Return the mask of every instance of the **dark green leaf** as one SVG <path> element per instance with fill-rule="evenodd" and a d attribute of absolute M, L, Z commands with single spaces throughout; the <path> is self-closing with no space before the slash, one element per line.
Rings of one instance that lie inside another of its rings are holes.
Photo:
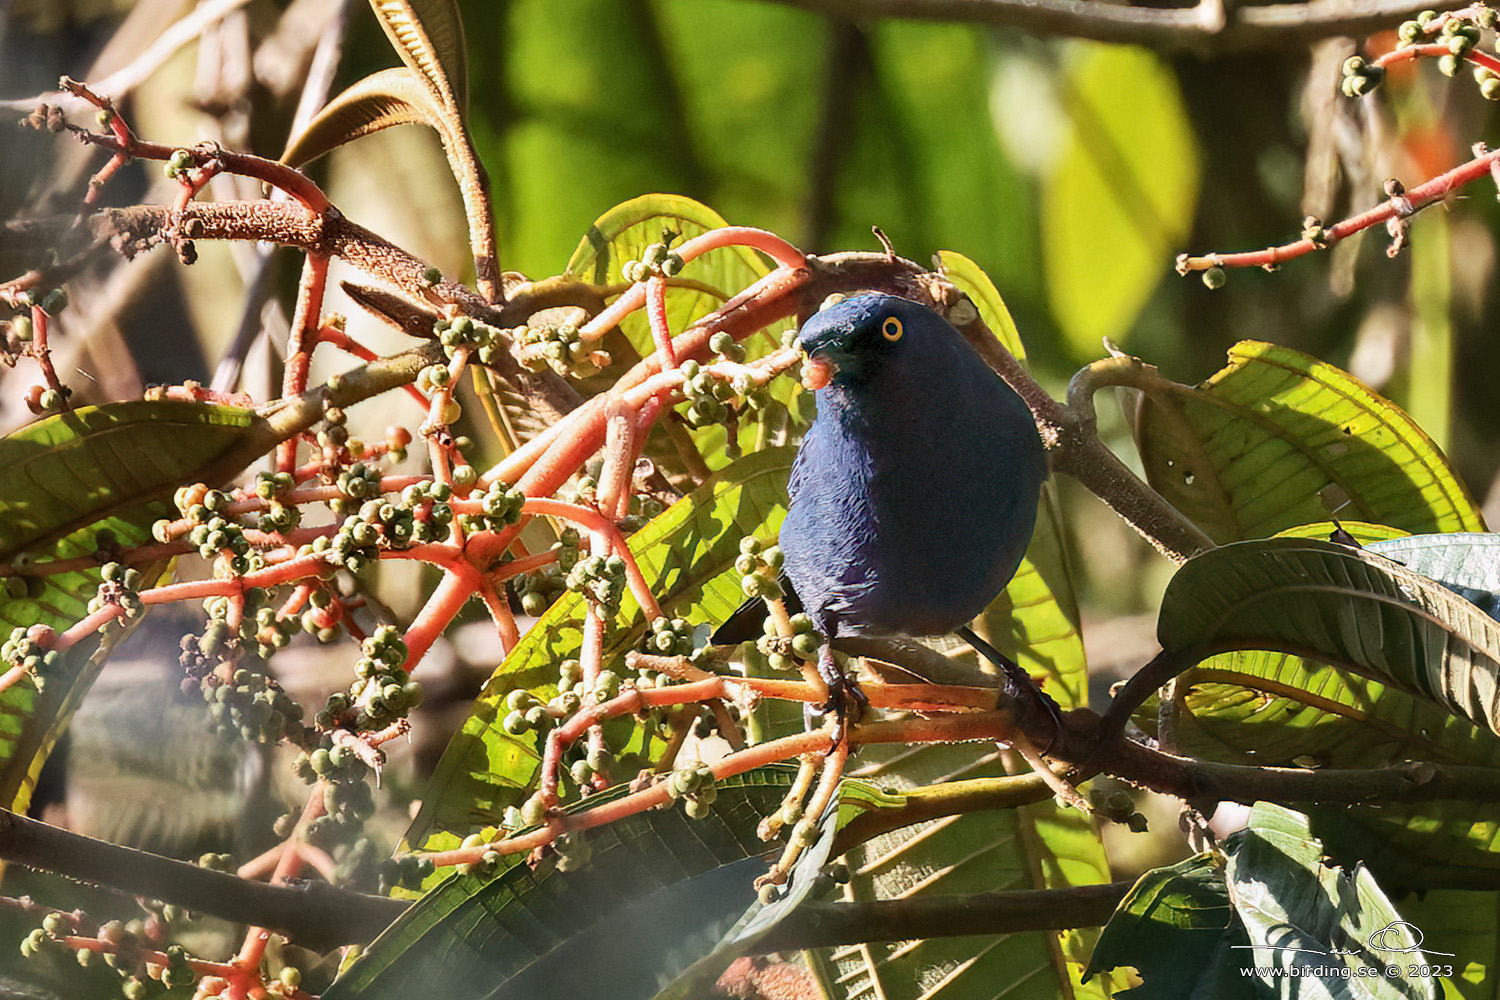
<path fill-rule="evenodd" d="M 1500 703 L 1494 682 L 1500 655 L 1500 624 L 1446 588 L 1375 553 L 1311 539 L 1281 538 L 1230 544 L 1190 559 L 1177 573 L 1165 593 L 1158 625 L 1158 638 L 1167 650 L 1261 649 L 1300 653 L 1345 666 L 1363 675 L 1433 701 L 1493 734 L 1500 731 Z"/>
<path fill-rule="evenodd" d="M 1249 1000 L 1257 995 L 1250 980 L 1238 974 L 1237 966 L 1249 963 L 1248 952 L 1232 950 L 1249 942 L 1231 909 L 1221 857 L 1202 853 L 1171 866 L 1144 873 L 1119 905 L 1101 934 L 1086 971 L 1089 977 L 1106 970 L 1131 967 L 1143 978 L 1144 985 L 1119 996 L 1172 1000 L 1212 997 L 1221 1000 Z"/>

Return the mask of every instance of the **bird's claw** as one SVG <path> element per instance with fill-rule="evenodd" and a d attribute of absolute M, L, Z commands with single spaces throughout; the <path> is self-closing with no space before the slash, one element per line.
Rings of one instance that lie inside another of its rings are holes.
<path fill-rule="evenodd" d="M 869 706 L 868 698 L 857 681 L 840 670 L 825 646 L 824 654 L 819 656 L 818 669 L 828 687 L 828 697 L 819 707 L 819 712 L 824 715 L 833 715 L 837 722 L 832 748 L 837 746 L 846 739 L 849 727 L 858 720 Z"/>
<path fill-rule="evenodd" d="M 1049 754 L 1061 734 L 1063 727 L 1061 710 L 1056 700 L 1039 688 L 1031 678 L 1023 673 L 1020 680 L 1009 676 L 1004 687 L 1005 692 L 1012 700 L 1025 704 L 1024 714 L 1045 715 L 1051 723 L 1051 733 L 1045 745 L 1039 749 L 1042 754 Z"/>

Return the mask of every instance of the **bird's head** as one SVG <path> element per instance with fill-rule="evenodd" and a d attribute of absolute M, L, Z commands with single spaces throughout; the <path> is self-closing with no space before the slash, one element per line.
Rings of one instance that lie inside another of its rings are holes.
<path fill-rule="evenodd" d="M 946 322 L 931 310 L 912 301 L 884 293 L 866 292 L 848 296 L 830 296 L 818 313 L 809 318 L 800 331 L 799 346 L 807 358 L 804 368 L 803 383 L 809 389 L 821 389 L 837 376 L 847 383 L 855 383 L 870 377 L 895 359 L 921 349 L 921 342 L 934 336 L 935 324 L 939 327 Z"/>

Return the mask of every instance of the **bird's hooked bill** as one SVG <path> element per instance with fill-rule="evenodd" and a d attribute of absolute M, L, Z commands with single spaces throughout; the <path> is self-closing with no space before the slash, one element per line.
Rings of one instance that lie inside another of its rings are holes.
<path fill-rule="evenodd" d="M 820 356 L 805 356 L 803 366 L 802 383 L 804 387 L 810 391 L 815 391 L 823 388 L 828 384 L 836 373 L 837 367 L 833 361 L 826 357 Z"/>

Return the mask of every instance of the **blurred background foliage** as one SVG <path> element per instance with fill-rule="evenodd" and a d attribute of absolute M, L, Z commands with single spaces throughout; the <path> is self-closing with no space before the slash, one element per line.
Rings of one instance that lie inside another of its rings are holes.
<path fill-rule="evenodd" d="M 1339 66 L 1357 43 L 1346 38 L 1246 51 L 1155 51 L 949 23 L 840 20 L 764 0 L 466 0 L 472 132 L 492 180 L 502 265 L 537 278 L 560 271 L 591 221 L 615 204 L 648 191 L 680 192 L 707 203 L 732 223 L 770 228 L 811 252 L 877 248 L 870 226 L 879 225 L 902 255 L 924 263 L 940 248 L 964 252 L 989 272 L 1013 311 L 1038 378 L 1060 395 L 1076 368 L 1103 355 L 1105 337 L 1183 382 L 1198 383 L 1223 366 L 1226 349 L 1241 339 L 1273 340 L 1343 367 L 1405 406 L 1437 440 L 1494 519 L 1498 413 L 1491 388 L 1500 372 L 1492 294 L 1497 203 L 1480 185 L 1417 219 L 1411 249 L 1392 260 L 1374 231 L 1272 273 L 1234 272 L 1220 292 L 1172 272 L 1177 252 L 1250 249 L 1295 239 L 1309 213 L 1330 222 L 1376 203 L 1387 176 L 1413 185 L 1467 158 L 1470 144 L 1491 134 L 1494 114 L 1465 75 L 1450 82 L 1428 64 L 1398 67 L 1373 98 L 1339 97 Z M 241 332 L 270 331 L 249 353 L 238 385 L 261 398 L 275 382 L 271 347 L 284 330 L 297 268 L 292 253 L 200 244 L 201 262 L 183 269 L 162 250 L 126 267 L 112 261 L 80 279 L 59 342 L 100 398 L 126 398 L 150 382 L 235 379 L 221 364 Z M 127 118 L 145 138 L 186 145 L 206 138 L 275 158 L 285 145 L 302 91 L 329 93 L 396 61 L 366 4 L 337 0 L 249 0 L 168 59 L 122 102 Z M 458 276 L 468 265 L 461 204 L 433 134 L 408 127 L 360 141 L 309 167 L 347 215 Z M 195 7 L 181 0 L 13 0 L 0 4 L 0 96 L 27 111 L 62 72 L 93 81 L 135 62 L 162 30 Z M 1062 482 L 1092 668 L 1102 684 L 1139 666 L 1153 651 L 1154 608 L 1172 568 L 1072 482 Z M 6 218 L 66 209 L 99 159 L 49 134 L 16 130 L 0 142 L 0 211 Z M 138 165 L 105 192 L 112 204 L 169 199 L 159 167 Z M 1130 461 L 1128 394 L 1101 411 L 1106 437 Z M 379 351 L 402 348 L 400 336 L 351 316 L 351 330 Z M 0 386 L 7 427 L 24 420 L 20 386 Z M 224 176 L 208 197 L 258 197 L 256 186 Z M 388 600 L 406 612 L 414 590 L 392 580 Z M 9 276 L 22 264 L 0 237 L 0 264 Z M 1392 36 L 1358 42 L 1389 48 Z"/>

